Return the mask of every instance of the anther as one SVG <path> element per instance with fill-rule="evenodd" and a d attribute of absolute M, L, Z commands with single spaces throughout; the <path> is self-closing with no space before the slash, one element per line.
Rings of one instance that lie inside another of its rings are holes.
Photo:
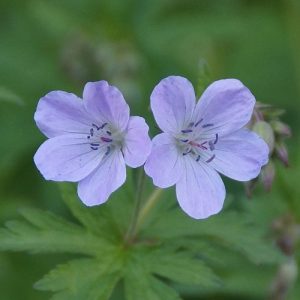
<path fill-rule="evenodd" d="M 212 152 L 215 148 L 214 145 L 214 142 L 210 141 L 209 142 L 209 147 Z"/>
<path fill-rule="evenodd" d="M 216 137 L 214 143 L 215 145 L 218 141 L 218 134 L 217 132 Z"/>
<path fill-rule="evenodd" d="M 100 129 L 100 127 L 93 123 L 92 126 L 98 130 Z"/>
<path fill-rule="evenodd" d="M 192 153 L 192 149 L 188 150 L 187 152 L 183 152 L 182 155 L 184 156 L 190 153 L 191 151 Z"/>
<path fill-rule="evenodd" d="M 202 128 L 205 128 L 214 126 L 214 124 L 210 123 L 202 125 Z"/>
<path fill-rule="evenodd" d="M 104 137 L 99 138 L 104 142 L 112 142 L 112 139 Z"/>
<path fill-rule="evenodd" d="M 189 127 L 193 127 L 194 126 L 194 122 L 192 122 L 187 126 Z"/>
<path fill-rule="evenodd" d="M 206 163 L 210 163 L 215 157 L 215 153 L 214 155 L 211 155 L 213 156 L 209 158 L 206 162 Z"/>
<path fill-rule="evenodd" d="M 181 130 L 182 133 L 189 133 L 193 131 L 192 129 L 184 129 L 186 130 Z"/>
<path fill-rule="evenodd" d="M 200 120 L 196 122 L 194 126 L 197 127 L 203 120 L 203 118 L 200 119 Z"/>
<path fill-rule="evenodd" d="M 109 131 L 107 131 L 105 132 L 109 135 L 113 134 Z"/>
<path fill-rule="evenodd" d="M 93 128 L 91 128 L 90 131 L 90 135 L 93 136 L 94 132 Z"/>
<path fill-rule="evenodd" d="M 201 156 L 199 154 L 196 159 L 196 163 L 197 162 L 200 160 Z"/>
<path fill-rule="evenodd" d="M 180 141 L 184 143 L 186 143 L 190 140 L 186 139 L 181 139 Z"/>
<path fill-rule="evenodd" d="M 109 145 L 107 148 L 107 152 L 106 150 L 105 155 L 108 155 L 110 153 L 111 147 Z"/>
<path fill-rule="evenodd" d="M 93 150 L 98 150 L 98 147 L 95 147 L 91 146 L 90 148 Z"/>
<path fill-rule="evenodd" d="M 102 129 L 109 123 L 104 123 L 98 128 Z"/>
<path fill-rule="evenodd" d="M 99 143 L 92 143 L 89 145 L 96 147 L 100 146 L 99 145 Z"/>

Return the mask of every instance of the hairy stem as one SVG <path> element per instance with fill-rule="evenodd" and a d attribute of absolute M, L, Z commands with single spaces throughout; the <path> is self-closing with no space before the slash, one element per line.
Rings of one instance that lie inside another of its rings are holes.
<path fill-rule="evenodd" d="M 155 205 L 159 199 L 162 192 L 162 189 L 156 188 L 158 189 L 155 189 L 146 201 L 140 212 L 138 216 L 136 227 L 136 231 L 138 231 L 145 220 L 147 216 L 151 210 Z"/>
<path fill-rule="evenodd" d="M 142 200 L 142 196 L 144 187 L 145 177 L 145 173 L 143 169 L 141 167 L 140 171 L 138 181 L 137 189 L 135 199 L 135 203 L 131 220 L 127 232 L 125 236 L 125 242 L 127 243 L 131 242 L 134 238 L 136 233 L 136 227 L 139 214 L 141 206 Z"/>

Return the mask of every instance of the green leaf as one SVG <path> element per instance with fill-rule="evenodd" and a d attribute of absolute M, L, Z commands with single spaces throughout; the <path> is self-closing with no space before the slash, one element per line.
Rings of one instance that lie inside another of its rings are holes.
<path fill-rule="evenodd" d="M 51 213 L 42 211 L 35 209 L 27 209 L 20 212 L 25 217 L 26 221 L 10 221 L 6 223 L 6 229 L 0 229 L 0 250 L 27 251 L 34 253 L 49 253 L 53 252 L 70 253 L 78 253 L 88 255 L 93 255 L 97 256 L 110 251 L 113 247 L 111 243 L 104 239 L 94 235 L 82 227 L 81 227 L 74 223 L 69 222 Z"/>
<path fill-rule="evenodd" d="M 174 282 L 181 283 L 188 287 L 196 286 L 200 288 L 215 288 L 219 286 L 220 280 L 205 263 L 198 258 L 192 253 L 185 251 L 181 251 L 177 248 L 161 245 L 153 247 L 135 246 L 129 254 L 125 270 L 125 289 L 127 300 L 142 299 L 179 299 L 179 293 L 164 283 L 170 280 Z M 155 275 L 165 278 L 165 280 L 156 278 Z M 159 293 L 164 293 L 164 297 Z"/>
<path fill-rule="evenodd" d="M 276 263 L 283 258 L 274 244 L 264 238 L 265 233 L 261 227 L 253 222 L 248 214 L 232 212 L 225 212 L 209 219 L 197 221 L 186 217 L 182 212 L 177 209 L 173 209 L 164 213 L 148 229 L 144 231 L 143 235 L 155 239 L 159 238 L 165 240 L 176 241 L 183 246 L 181 239 L 188 237 L 193 238 L 197 240 L 205 238 L 212 240 L 240 252 L 255 263 Z"/>
<path fill-rule="evenodd" d="M 203 287 L 215 287 L 220 284 L 220 280 L 213 272 L 204 262 L 199 259 L 192 257 L 192 254 L 187 252 L 179 252 L 162 251 L 160 250 L 152 252 L 150 257 L 147 262 L 151 271 L 156 274 L 169 279 L 176 282 L 188 285 L 197 285 Z"/>
<path fill-rule="evenodd" d="M 85 227 L 90 231 L 97 235 L 113 241 L 119 240 L 123 236 L 128 224 L 132 211 L 132 202 L 133 196 L 130 183 L 131 172 L 128 172 L 128 181 L 123 188 L 117 191 L 111 195 L 109 201 L 106 203 L 98 206 L 90 207 L 85 206 L 78 197 L 75 185 L 67 184 L 59 184 L 62 192 L 63 199 L 75 218 Z M 120 211 L 120 203 L 122 203 L 122 208 Z"/>
<path fill-rule="evenodd" d="M 48 274 L 42 279 L 35 284 L 35 288 L 40 290 L 56 292 L 53 298 L 59 300 L 72 299 L 103 300 L 109 299 L 109 298 L 115 286 L 119 280 L 121 275 L 121 269 L 120 260 L 116 259 L 113 255 L 104 259 L 83 259 L 75 260 L 59 266 Z"/>
<path fill-rule="evenodd" d="M 179 300 L 181 299 L 176 291 L 151 275 L 144 269 L 139 265 L 132 265 L 127 267 L 124 279 L 126 300 L 141 300 L 139 299 L 148 300 L 162 300 L 160 299 L 169 300 Z"/>

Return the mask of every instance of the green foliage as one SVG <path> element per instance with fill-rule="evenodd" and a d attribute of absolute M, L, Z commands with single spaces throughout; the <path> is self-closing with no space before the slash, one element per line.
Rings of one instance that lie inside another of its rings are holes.
<path fill-rule="evenodd" d="M 89 300 L 106 299 L 108 300 L 116 284 L 119 280 L 121 275 L 120 270 L 121 267 L 120 262 L 117 257 L 110 253 L 109 255 L 103 256 L 99 259 L 80 259 L 68 262 L 68 264 L 60 265 L 35 284 L 35 288 L 41 290 L 45 291 L 49 290 L 56 293 L 53 299 L 60 300 L 78 300 L 85 299 Z"/>
<path fill-rule="evenodd" d="M 239 264 L 239 260 L 248 260 L 247 265 L 251 266 L 251 262 L 262 264 L 275 264 L 282 258 L 269 241 L 262 239 L 263 233 L 259 227 L 251 222 L 250 216 L 245 213 L 225 212 L 218 216 L 201 222 L 188 218 L 176 208 L 164 204 L 158 214 L 152 214 L 138 239 L 128 242 L 124 241 L 125 232 L 132 212 L 132 193 L 127 184 L 124 189 L 114 194 L 108 203 L 100 207 L 86 208 L 77 197 L 75 187 L 70 184 L 61 184 L 63 198 L 75 218 L 73 222 L 52 213 L 34 209 L 21 209 L 22 220 L 6 222 L 6 229 L 0 229 L 0 250 L 25 251 L 32 253 L 50 253 L 54 252 L 80 254 L 89 258 L 79 258 L 58 266 L 34 285 L 36 289 L 54 292 L 53 299 L 101 299 L 109 299 L 117 283 L 123 281 L 126 300 L 180 299 L 191 290 L 203 292 L 229 290 L 233 281 L 228 278 L 225 285 L 220 276 L 224 270 L 224 258 L 232 256 L 232 251 L 236 252 L 231 262 L 232 266 Z M 127 199 L 122 210 L 118 210 L 119 198 Z M 240 257 L 237 262 L 235 256 Z"/>
<path fill-rule="evenodd" d="M 62 203 L 55 184 L 43 181 L 32 163 L 33 154 L 44 139 L 33 122 L 33 115 L 38 99 L 50 90 L 61 89 L 81 95 L 83 84 L 87 81 L 105 79 L 118 86 L 131 104 L 132 114 L 145 115 L 154 135 L 155 127 L 149 108 L 149 97 L 153 87 L 160 79 L 171 74 L 183 75 L 193 81 L 199 95 L 208 83 L 207 69 L 202 59 L 209 63 L 212 79 L 237 77 L 248 86 L 258 100 L 287 109 L 286 121 L 294 130 L 288 151 L 294 149 L 295 155 L 291 157 L 291 169 L 285 170 L 276 168 L 276 180 L 272 194 L 255 195 L 251 201 L 243 198 L 239 184 L 226 184 L 227 191 L 235 195 L 235 205 L 230 206 L 231 214 L 227 211 L 206 221 L 193 222 L 177 210 L 169 211 L 176 200 L 167 190 L 150 217 L 144 224 L 140 239 L 149 246 L 150 252 L 168 246 L 174 249 L 173 255 L 184 255 L 186 260 L 204 264 L 222 279 L 221 285 L 213 288 L 198 285 L 188 286 L 172 282 L 145 266 L 136 278 L 145 280 L 142 286 L 149 287 L 151 298 L 176 299 L 178 292 L 183 298 L 204 299 L 265 299 L 265 293 L 276 274 L 277 255 L 271 230 L 273 221 L 286 213 L 291 214 L 300 222 L 299 177 L 298 145 L 299 109 L 300 55 L 299 23 L 300 17 L 299 0 L 262 1 L 160 0 L 134 1 L 91 0 L 15 1 L 1 0 L 0 5 L 1 16 L 0 79 L 0 218 L 2 222 L 16 218 L 18 207 L 28 220 L 8 222 L 8 228 L 0 230 L 0 249 L 44 253 L 38 256 L 3 252 L 0 256 L 0 281 L 1 299 L 39 300 L 47 298 L 49 294 L 32 291 L 32 282 L 53 265 L 67 258 L 74 259 L 74 255 L 95 260 L 121 247 L 130 216 L 132 191 L 118 192 L 108 204 L 95 209 L 84 207 L 73 193 L 71 184 L 67 186 L 65 201 L 75 218 L 70 217 Z M 129 250 L 134 272 L 135 256 L 151 255 L 145 250 L 131 246 Z M 289 297 L 294 300 L 299 300 L 300 287 L 298 279 Z M 70 293 L 66 287 L 54 294 Z M 97 284 L 110 279 L 107 273 Z M 116 289 L 122 295 L 122 283 Z M 58 214 L 45 213 L 45 208 Z M 27 207 L 42 208 L 28 211 Z M 115 75 L 124 69 L 121 77 Z M 300 260 L 298 247 L 297 257 L 298 265 Z M 139 299 L 144 299 L 141 289 Z M 131 283 L 133 288 L 140 283 Z M 68 253 L 60 257 L 59 252 Z"/>

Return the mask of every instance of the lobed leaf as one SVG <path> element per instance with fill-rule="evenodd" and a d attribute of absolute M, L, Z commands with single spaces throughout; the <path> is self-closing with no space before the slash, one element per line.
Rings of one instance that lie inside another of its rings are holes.
<path fill-rule="evenodd" d="M 80 259 L 69 262 L 67 264 L 61 265 L 51 271 L 35 284 L 35 288 L 40 290 L 56 292 L 52 299 L 60 300 L 71 299 L 102 300 L 108 300 L 121 275 L 121 267 L 118 260 L 112 254 L 106 257 L 101 259 Z"/>

